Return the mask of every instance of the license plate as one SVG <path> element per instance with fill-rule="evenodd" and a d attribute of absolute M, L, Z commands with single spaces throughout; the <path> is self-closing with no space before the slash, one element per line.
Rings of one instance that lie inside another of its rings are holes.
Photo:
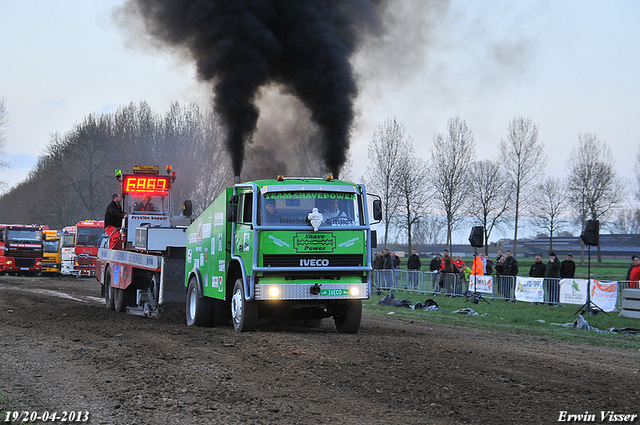
<path fill-rule="evenodd" d="M 349 295 L 349 289 L 322 289 L 320 293 L 321 296 L 344 296 Z"/>

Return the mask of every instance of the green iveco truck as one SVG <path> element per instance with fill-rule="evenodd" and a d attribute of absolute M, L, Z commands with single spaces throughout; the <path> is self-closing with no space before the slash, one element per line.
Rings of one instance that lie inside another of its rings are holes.
<path fill-rule="evenodd" d="M 362 312 L 362 301 L 370 298 L 372 273 L 371 256 L 376 237 L 371 229 L 370 210 L 374 223 L 381 219 L 380 199 L 373 199 L 368 203 L 365 186 L 333 179 L 285 178 L 280 176 L 276 179 L 239 183 L 223 192 L 187 229 L 185 282 L 187 324 L 200 326 L 227 324 L 230 318 L 236 331 L 255 330 L 259 317 L 300 319 L 309 327 L 319 326 L 323 318 L 333 317 L 339 333 L 356 333 L 359 329 Z"/>

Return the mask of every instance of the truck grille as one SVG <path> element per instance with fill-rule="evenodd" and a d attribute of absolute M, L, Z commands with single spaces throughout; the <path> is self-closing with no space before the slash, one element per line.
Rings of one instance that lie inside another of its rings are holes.
<path fill-rule="evenodd" d="M 326 255 L 319 254 L 313 255 L 288 255 L 272 254 L 263 256 L 263 267 L 300 267 L 304 268 L 321 266 L 328 267 L 354 267 L 363 266 L 363 254 L 357 254 L 335 255 L 336 254 Z"/>
<path fill-rule="evenodd" d="M 30 268 L 34 267 L 35 263 L 35 259 L 31 258 L 15 258 L 15 261 L 16 267 L 24 268 L 26 267 Z"/>

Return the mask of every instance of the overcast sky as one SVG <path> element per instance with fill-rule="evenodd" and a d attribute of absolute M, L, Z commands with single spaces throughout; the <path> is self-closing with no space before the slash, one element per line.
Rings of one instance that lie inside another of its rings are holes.
<path fill-rule="evenodd" d="M 352 138 L 352 150 L 362 159 L 376 126 L 388 118 L 395 118 L 405 125 L 419 155 L 427 159 L 436 133 L 445 133 L 448 118 L 458 116 L 466 120 L 475 137 L 479 159 L 496 159 L 498 142 L 506 137 L 508 122 L 521 115 L 539 125 L 539 135 L 549 156 L 547 174 L 563 177 L 566 158 L 577 143 L 579 134 L 594 133 L 611 148 L 620 174 L 631 180 L 640 140 L 640 1 L 529 1 L 454 0 L 450 1 L 400 1 L 386 21 L 387 31 L 384 38 L 368 41 L 353 61 L 361 92 L 356 104 L 357 117 Z M 122 0 L 60 0 L 54 1 L 0 0 L 0 97 L 4 97 L 9 116 L 6 135 L 5 157 L 13 168 L 0 172 L 0 178 L 12 185 L 24 179 L 55 132 L 65 133 L 90 113 L 112 112 L 117 106 L 145 101 L 158 113 L 166 112 L 171 102 L 194 103 L 210 108 L 210 88 L 197 81 L 193 66 L 165 52 L 144 48 L 114 22 L 113 11 Z M 357 180 L 365 171 L 366 162 L 357 160 L 353 171 Z"/>

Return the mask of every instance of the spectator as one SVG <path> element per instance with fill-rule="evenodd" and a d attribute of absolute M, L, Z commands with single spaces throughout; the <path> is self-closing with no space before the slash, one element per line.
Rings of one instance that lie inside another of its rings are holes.
<path fill-rule="evenodd" d="M 456 257 L 456 261 L 454 263 L 458 269 L 461 269 L 464 264 L 465 266 L 465 262 L 462 260 L 461 255 L 457 255 Z"/>
<path fill-rule="evenodd" d="M 565 260 L 561 262 L 560 271 L 560 278 L 574 278 L 576 265 L 572 258 L 573 257 L 571 253 L 568 253 Z"/>
<path fill-rule="evenodd" d="M 129 215 L 124 212 L 121 204 L 122 198 L 120 194 L 112 194 L 112 200 L 108 205 L 105 213 L 104 222 L 104 227 L 105 231 L 109 237 L 109 249 L 113 249 L 117 250 L 122 249 L 122 236 L 120 230 L 122 226 L 122 220 L 127 218 Z"/>
<path fill-rule="evenodd" d="M 482 251 L 479 255 L 480 259 L 481 258 L 483 265 L 483 270 L 484 274 L 487 274 L 487 258 L 483 252 Z"/>
<path fill-rule="evenodd" d="M 535 261 L 531 266 L 529 273 L 530 278 L 531 277 L 545 277 L 546 270 L 546 266 L 541 260 L 541 256 L 536 254 Z"/>
<path fill-rule="evenodd" d="M 441 255 L 438 253 L 436 253 L 434 258 L 431 260 L 430 265 L 430 269 L 432 280 L 432 288 L 435 289 L 437 282 L 438 284 L 439 278 L 439 271 L 441 267 Z"/>
<path fill-rule="evenodd" d="M 640 257 L 634 254 L 632 265 L 630 266 L 628 275 L 626 280 L 629 281 L 629 288 L 637 289 L 639 284 L 640 278 Z"/>
<path fill-rule="evenodd" d="M 474 277 L 470 278 L 474 283 L 473 286 L 473 291 L 476 292 L 476 285 L 474 279 L 475 275 L 476 276 L 483 275 L 484 275 L 484 266 L 482 262 L 482 260 L 479 254 L 474 254 L 472 264 L 472 268 L 470 274 L 470 275 Z"/>
<path fill-rule="evenodd" d="M 504 275 L 509 276 L 517 276 L 519 271 L 518 264 L 517 260 L 512 256 L 511 251 L 507 250 L 506 253 L 504 273 Z"/>
<path fill-rule="evenodd" d="M 391 256 L 393 268 L 394 284 L 396 284 L 397 286 L 398 275 L 400 263 L 401 262 L 399 257 L 397 257 L 395 251 L 391 251 Z"/>
<path fill-rule="evenodd" d="M 549 304 L 559 303 L 559 289 L 560 269 L 561 265 L 557 257 L 553 251 L 549 255 L 549 261 L 546 266 L 545 276 L 545 280 L 549 295 L 549 299 L 548 300 Z"/>
<path fill-rule="evenodd" d="M 451 279 L 455 279 L 455 275 L 459 275 L 459 270 L 450 257 L 447 256 L 444 260 L 444 265 L 441 276 L 439 284 L 440 292 L 443 292 L 445 280 L 450 281 Z"/>
<path fill-rule="evenodd" d="M 635 263 L 634 262 L 636 258 L 640 258 L 636 255 L 631 255 L 632 263 L 629 267 L 627 272 L 625 280 L 628 281 L 630 281 L 631 280 L 630 275 Z"/>
<path fill-rule="evenodd" d="M 430 265 L 430 271 L 434 272 L 440 270 L 441 266 L 441 257 L 439 253 L 436 253 L 434 259 L 431 260 Z"/>
<path fill-rule="evenodd" d="M 421 269 L 421 262 L 419 257 L 415 249 L 412 249 L 412 253 L 407 262 L 408 275 L 408 279 L 407 286 L 410 286 L 414 288 L 418 288 L 418 283 L 419 273 Z"/>
<path fill-rule="evenodd" d="M 383 273 L 384 259 L 382 255 L 382 252 L 378 251 L 374 260 L 373 265 L 374 270 L 376 270 L 375 274 L 376 278 L 378 291 L 378 295 L 380 295 L 383 284 Z"/>
<path fill-rule="evenodd" d="M 443 250 L 443 255 L 440 266 L 440 271 L 444 270 L 445 260 L 447 258 L 451 259 L 449 253 L 450 252 L 446 249 Z M 452 262 L 454 261 L 452 260 L 451 260 Z"/>
<path fill-rule="evenodd" d="M 500 255 L 497 260 L 495 268 L 496 270 L 496 276 L 500 276 L 504 274 L 505 268 L 505 258 L 507 258 L 503 255 Z"/>
<path fill-rule="evenodd" d="M 499 249 L 497 251 L 496 261 L 496 265 L 500 260 L 500 259 L 503 255 L 502 251 L 503 250 Z"/>
<path fill-rule="evenodd" d="M 510 250 L 507 250 L 505 259 L 504 264 L 503 276 L 500 280 L 502 287 L 502 293 L 506 300 L 509 300 L 513 298 L 515 287 L 516 281 L 515 281 L 519 271 L 518 264 L 517 260 L 512 255 Z"/>
<path fill-rule="evenodd" d="M 383 258 L 383 288 L 388 290 L 392 288 L 393 282 L 392 273 L 393 275 L 393 261 L 391 257 L 390 253 L 388 249 L 384 249 Z"/>

